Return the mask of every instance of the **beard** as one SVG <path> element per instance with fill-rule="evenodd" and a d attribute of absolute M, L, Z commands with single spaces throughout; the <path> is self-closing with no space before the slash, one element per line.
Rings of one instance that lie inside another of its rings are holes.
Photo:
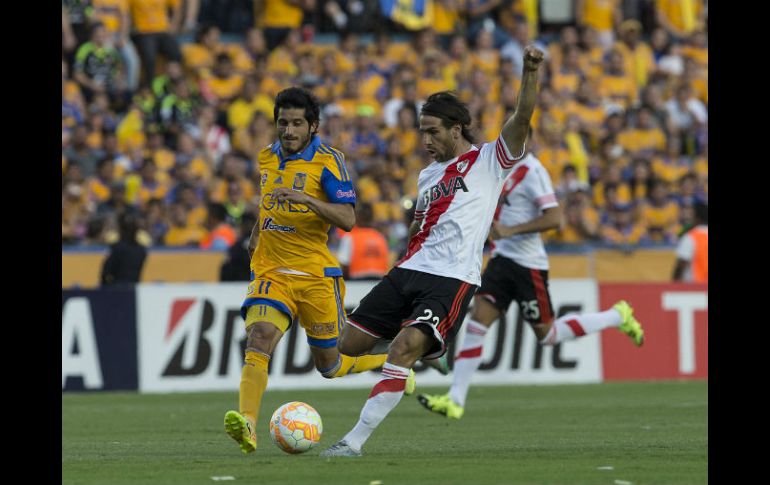
<path fill-rule="evenodd" d="M 298 153 L 304 149 L 307 145 L 310 139 L 311 135 L 309 133 L 303 136 L 294 136 L 289 141 L 282 136 L 280 138 L 282 150 L 283 150 L 285 155 L 292 155 Z"/>

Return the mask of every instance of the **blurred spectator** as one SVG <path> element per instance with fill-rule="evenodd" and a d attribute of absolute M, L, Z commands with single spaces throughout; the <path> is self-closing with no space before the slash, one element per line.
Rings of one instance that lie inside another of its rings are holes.
<path fill-rule="evenodd" d="M 609 50 L 612 46 L 614 42 L 614 33 L 619 26 L 622 19 L 621 4 L 622 0 L 576 0 L 575 7 L 576 18 L 578 26 L 586 26 L 595 30 L 597 34 L 599 42 L 602 46 L 604 50 Z"/>
<path fill-rule="evenodd" d="M 499 70 L 500 59 L 504 50 L 498 51 L 495 47 L 492 32 L 488 29 L 480 29 L 473 40 L 473 49 L 470 55 L 472 63 L 475 69 L 483 72 L 490 76 L 495 75 Z M 514 72 L 519 73 L 521 71 L 514 68 Z M 523 58 L 523 50 L 520 59 Z"/>
<path fill-rule="evenodd" d="M 236 129 L 233 138 L 233 149 L 239 155 L 251 160 L 257 160 L 258 151 L 275 141 L 276 137 L 275 129 L 275 125 L 271 122 L 272 116 L 268 117 L 263 111 L 254 111 L 250 122 L 248 126 Z M 340 146 L 336 144 L 333 146 Z"/>
<path fill-rule="evenodd" d="M 546 62 L 547 62 L 551 73 L 555 72 L 562 66 L 565 53 L 570 47 L 578 47 L 580 55 L 582 59 L 582 51 L 580 48 L 578 30 L 573 26 L 566 26 L 560 30 L 558 40 L 550 43 L 547 48 Z"/>
<path fill-rule="evenodd" d="M 678 190 L 674 196 L 675 199 L 680 208 L 680 211 L 688 207 L 693 207 L 699 203 L 706 203 L 705 195 L 699 187 L 697 176 L 694 172 L 688 172 L 678 180 Z"/>
<path fill-rule="evenodd" d="M 655 176 L 659 179 L 669 183 L 674 183 L 691 170 L 692 166 L 691 159 L 682 154 L 682 139 L 678 136 L 672 136 L 667 140 L 666 151 L 661 153 L 652 160 L 652 166 Z"/>
<path fill-rule="evenodd" d="M 588 193 L 584 189 L 580 189 L 572 192 L 566 197 L 566 201 L 563 219 L 561 227 L 555 231 L 552 240 L 556 242 L 572 244 L 589 242 L 598 238 L 599 232 L 599 218 L 598 214 L 590 205 Z"/>
<path fill-rule="evenodd" d="M 137 240 L 137 234 L 139 227 L 139 220 L 132 214 L 125 213 L 120 215 L 118 219 L 119 235 L 119 241 L 111 246 L 107 257 L 103 264 L 101 274 L 101 286 L 107 286 L 135 283 L 139 282 L 144 262 L 148 252 Z"/>
<path fill-rule="evenodd" d="M 679 225 L 679 208 L 675 201 L 670 198 L 667 183 L 660 181 L 655 181 L 652 185 L 647 202 L 642 204 L 640 208 L 640 218 L 642 223 L 646 226 L 650 240 L 653 242 L 659 242 L 674 243 L 680 228 Z"/>
<path fill-rule="evenodd" d="M 402 97 L 394 97 L 388 100 L 383 107 L 383 117 L 385 125 L 392 128 L 398 124 L 399 114 L 398 114 L 402 107 L 407 107 L 414 112 L 413 120 L 417 120 L 417 114 L 421 108 L 424 101 L 418 98 L 417 93 L 417 86 L 415 80 L 411 79 L 406 79 L 401 83 Z"/>
<path fill-rule="evenodd" d="M 571 45 L 564 48 L 563 55 L 563 60 L 559 66 L 552 70 L 550 86 L 557 93 L 563 96 L 573 97 L 581 84 L 586 79 L 586 75 L 583 71 L 580 59 L 580 53 L 579 48 L 575 45 Z"/>
<path fill-rule="evenodd" d="M 263 29 L 268 49 L 272 51 L 277 46 L 289 35 L 290 31 L 301 27 L 304 16 L 315 9 L 316 0 L 259 0 L 254 2 L 255 25 Z"/>
<path fill-rule="evenodd" d="M 235 72 L 232 60 L 228 53 L 223 52 L 216 55 L 213 71 L 209 74 L 203 74 L 201 81 L 201 92 L 208 94 L 208 102 L 216 106 L 218 112 L 226 112 L 232 100 L 240 93 L 243 86 L 243 76 Z"/>
<path fill-rule="evenodd" d="M 624 59 L 622 53 L 616 49 L 612 49 L 609 53 L 604 72 L 599 83 L 599 92 L 605 104 L 623 110 L 627 110 L 635 106 L 638 101 L 639 94 L 632 74 L 626 71 Z"/>
<path fill-rule="evenodd" d="M 181 63 L 176 61 L 171 61 L 166 64 L 165 71 L 161 74 L 155 77 L 152 81 L 151 88 L 153 94 L 157 100 L 161 100 L 167 96 L 173 94 L 174 90 L 174 84 L 177 82 L 186 82 L 184 71 Z"/>
<path fill-rule="evenodd" d="M 208 216 L 206 228 L 209 232 L 201 241 L 199 247 L 202 249 L 208 249 L 222 251 L 227 249 L 235 243 L 237 236 L 234 229 L 226 222 L 227 214 L 226 208 L 221 204 L 210 204 L 208 211 Z"/>
<path fill-rule="evenodd" d="M 238 239 L 228 250 L 227 256 L 224 261 L 220 269 L 220 281 L 248 281 L 251 279 L 250 260 L 248 247 L 252 231 L 257 221 L 255 215 L 249 212 L 245 212 L 241 219 Z"/>
<path fill-rule="evenodd" d="M 498 7 L 503 3 L 502 0 L 465 0 L 465 6 L 464 11 L 466 18 L 467 33 L 469 41 L 473 43 L 478 37 L 478 33 L 483 30 L 488 31 L 492 36 L 494 47 L 498 49 L 502 47 L 508 39 L 507 35 L 500 27 L 496 25 L 493 14 Z"/>
<path fill-rule="evenodd" d="M 705 25 L 705 15 L 704 0 L 655 0 L 656 12 L 656 19 L 659 25 L 665 29 L 676 40 L 683 40 L 696 29 Z"/>
<path fill-rule="evenodd" d="M 115 179 L 115 168 L 113 159 L 103 159 L 98 162 L 96 174 L 88 179 L 88 197 L 94 204 L 98 204 L 107 200 L 110 196 L 110 188 Z"/>
<path fill-rule="evenodd" d="M 140 61 L 137 51 L 130 38 L 129 0 L 92 0 L 93 6 L 93 18 L 104 24 L 112 44 L 120 53 L 126 73 L 126 86 L 129 92 L 133 92 L 139 87 Z"/>
<path fill-rule="evenodd" d="M 182 11 L 181 0 L 129 0 L 132 27 L 134 32 L 132 39 L 139 53 L 142 69 L 141 86 L 149 86 L 155 76 L 157 54 L 162 54 L 167 61 L 182 61 L 181 54 L 179 46 L 174 35 L 180 31 L 182 20 Z"/>
<path fill-rule="evenodd" d="M 74 58 L 76 50 L 79 46 L 87 42 L 90 36 L 90 24 L 93 7 L 90 0 L 62 0 L 62 49 L 67 61 L 68 67 L 71 69 L 74 63 Z"/>
<path fill-rule="evenodd" d="M 559 200 L 563 202 L 568 199 L 569 199 L 572 194 L 578 191 L 584 191 L 589 189 L 589 185 L 578 178 L 575 165 L 571 164 L 566 164 L 563 169 L 559 184 L 554 187 L 554 190 Z"/>
<path fill-rule="evenodd" d="M 695 219 L 696 225 L 682 236 L 679 241 L 676 250 L 677 257 L 672 277 L 674 281 L 708 283 L 708 204 L 698 203 L 695 207 Z"/>
<path fill-rule="evenodd" d="M 86 102 L 90 103 L 96 94 L 104 93 L 108 94 L 110 101 L 120 106 L 127 102 L 127 95 L 125 77 L 123 70 L 121 57 L 118 51 L 108 41 L 107 32 L 103 24 L 95 23 L 92 28 L 90 41 L 83 44 L 77 51 L 74 69 L 74 77 L 81 86 Z"/>
<path fill-rule="evenodd" d="M 461 29 L 462 24 L 461 16 L 463 0 L 433 0 L 433 11 L 434 17 L 432 26 L 442 47 L 446 49 L 450 44 L 450 38 Z"/>
<path fill-rule="evenodd" d="M 637 110 L 636 115 L 635 126 L 625 129 L 618 134 L 617 141 L 626 152 L 633 157 L 642 156 L 650 156 L 664 150 L 666 145 L 666 138 L 664 133 L 657 124 L 650 108 L 643 106 Z"/>
<path fill-rule="evenodd" d="M 604 66 L 605 50 L 599 40 L 597 31 L 593 28 L 584 26 L 580 32 L 580 41 L 578 45 L 581 47 L 583 55 L 584 70 L 589 77 L 594 78 L 599 78 L 604 70 Z"/>
<path fill-rule="evenodd" d="M 238 226 L 247 207 L 247 202 L 243 195 L 242 187 L 238 182 L 232 181 L 228 183 L 227 190 L 227 197 L 224 203 L 224 206 L 227 212 L 227 222 L 233 226 Z"/>
<path fill-rule="evenodd" d="M 380 231 L 372 228 L 373 216 L 372 206 L 365 202 L 359 202 L 356 206 L 356 224 L 351 231 L 342 235 L 336 255 L 342 267 L 343 275 L 346 280 L 380 280 L 389 268 L 389 257 L 387 240 Z"/>
<path fill-rule="evenodd" d="M 222 47 L 220 41 L 220 30 L 217 26 L 210 24 L 203 24 L 197 28 L 194 38 L 194 42 L 183 44 L 181 50 L 184 66 L 199 76 L 200 76 L 204 70 L 213 68 L 215 56 L 220 52 Z"/>
<path fill-rule="evenodd" d="M 682 50 L 682 54 L 687 59 L 691 59 L 695 62 L 697 67 L 704 69 L 708 69 L 708 39 L 705 30 L 702 28 L 698 28 L 691 34 Z"/>
<path fill-rule="evenodd" d="M 694 97 L 700 101 L 706 106 L 708 102 L 708 78 L 707 69 L 700 66 L 696 60 L 690 57 L 686 57 L 684 61 L 684 71 L 682 77 L 682 82 L 690 86 Z"/>
<path fill-rule="evenodd" d="M 595 81 L 590 79 L 583 79 L 579 84 L 577 90 L 574 94 L 574 98 L 566 102 L 565 111 L 568 116 L 576 116 L 580 122 L 581 130 L 588 138 L 589 146 L 593 147 L 598 146 L 602 131 L 602 125 L 605 119 L 605 111 L 597 92 L 597 85 Z"/>
<path fill-rule="evenodd" d="M 368 0 L 326 0 L 323 4 L 322 9 L 333 29 L 339 32 L 350 31 L 366 33 L 375 30 L 379 12 L 379 2 Z"/>
<path fill-rule="evenodd" d="M 213 169 L 213 161 L 209 160 L 201 147 L 201 143 L 196 141 L 189 133 L 182 133 L 178 138 L 174 163 L 175 177 L 178 181 L 189 182 L 193 182 L 203 184 L 211 180 Z M 180 174 L 175 172 L 183 168 L 181 167 L 186 167 L 185 175 L 189 175 L 190 179 L 181 180 Z"/>
<path fill-rule="evenodd" d="M 174 144 L 176 139 L 183 130 L 198 135 L 197 129 L 199 112 L 201 114 L 201 107 L 202 103 L 198 96 L 191 93 L 187 80 L 181 79 L 173 83 L 172 93 L 164 97 L 161 102 L 159 113 L 162 127 L 167 136 L 167 140 L 170 144 Z"/>
<path fill-rule="evenodd" d="M 653 57 L 657 65 L 659 63 L 661 58 L 668 52 L 671 41 L 669 34 L 663 27 L 656 27 L 650 35 L 650 46 L 652 50 Z"/>
<path fill-rule="evenodd" d="M 127 213 L 137 216 L 138 212 L 135 207 L 127 203 L 126 196 L 126 186 L 124 182 L 120 181 L 116 181 L 111 184 L 109 190 L 110 190 L 108 199 L 100 203 L 96 208 L 95 214 L 100 217 L 105 219 L 109 218 L 116 219 L 120 214 Z"/>
<path fill-rule="evenodd" d="M 243 87 L 239 97 L 234 100 L 230 105 L 227 112 L 228 125 L 231 130 L 236 131 L 242 128 L 246 128 L 253 120 L 254 115 L 258 112 L 264 116 L 271 118 L 273 113 L 273 98 L 260 91 L 260 79 L 254 75 L 249 75 L 244 80 Z"/>
<path fill-rule="evenodd" d="M 186 210 L 182 203 L 175 203 L 170 206 L 170 225 L 164 237 L 164 242 L 166 246 L 173 247 L 198 247 L 201 240 L 205 237 L 206 233 L 205 229 L 199 226 L 189 224 Z"/>
<path fill-rule="evenodd" d="M 634 222 L 632 209 L 630 205 L 618 205 L 611 209 L 608 214 L 608 219 L 607 223 L 602 225 L 600 231 L 603 242 L 624 247 L 633 246 L 646 239 L 647 234 L 644 226 Z"/>
<path fill-rule="evenodd" d="M 246 33 L 244 42 L 242 46 L 245 53 L 255 66 L 252 67 L 256 68 L 256 62 L 258 58 L 266 58 L 267 54 L 269 53 L 263 31 L 259 28 L 253 27 L 248 29 Z"/>
<path fill-rule="evenodd" d="M 92 148 L 87 145 L 88 129 L 85 125 L 77 125 L 73 130 L 69 146 L 63 150 L 63 154 L 67 160 L 69 164 L 77 164 L 82 171 L 83 175 L 88 177 L 94 174 L 98 160 L 98 153 Z"/>
<path fill-rule="evenodd" d="M 704 104 L 699 100 L 692 96 L 692 90 L 688 84 L 682 84 L 676 90 L 676 95 L 666 103 L 666 108 L 670 116 L 674 132 L 679 134 L 683 139 L 687 153 L 694 156 L 697 152 L 697 141 L 700 130 L 705 129 L 708 118 L 707 110 Z"/>
<path fill-rule="evenodd" d="M 84 177 L 78 164 L 69 164 L 65 172 L 62 185 L 62 244 L 76 244 L 82 240 L 85 235 L 89 216 L 89 205 L 85 194 L 84 183 Z"/>
<path fill-rule="evenodd" d="M 620 41 L 616 42 L 614 46 L 623 56 L 625 60 L 625 71 L 631 74 L 637 85 L 637 89 L 641 89 L 647 84 L 650 74 L 654 72 L 656 68 L 655 61 L 652 50 L 646 42 L 641 40 L 642 26 L 640 22 L 634 19 L 628 19 L 621 23 L 619 31 L 620 33 Z"/>
<path fill-rule="evenodd" d="M 164 239 L 169 227 L 166 221 L 166 214 L 165 207 L 162 200 L 158 199 L 151 199 L 147 202 L 145 217 L 145 226 L 154 246 L 162 246 Z"/>
<path fill-rule="evenodd" d="M 641 203 L 647 198 L 653 183 L 654 179 L 649 160 L 642 158 L 638 158 L 633 161 L 632 168 L 632 174 L 629 180 L 629 185 L 634 203 Z"/>
<path fill-rule="evenodd" d="M 672 133 L 673 129 L 666 105 L 666 101 L 663 97 L 663 89 L 660 84 L 654 84 L 650 83 L 641 91 L 641 104 L 648 109 L 655 119 L 656 124 L 663 132 L 667 136 Z"/>

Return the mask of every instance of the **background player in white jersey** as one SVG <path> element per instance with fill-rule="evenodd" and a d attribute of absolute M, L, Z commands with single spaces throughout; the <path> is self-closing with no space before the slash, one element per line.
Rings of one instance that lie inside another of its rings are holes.
<path fill-rule="evenodd" d="M 637 347 L 643 343 L 643 331 L 627 302 L 621 300 L 605 312 L 565 315 L 555 320 L 548 285 L 548 258 L 539 233 L 559 227 L 562 215 L 548 174 L 541 162 L 530 152 L 516 165 L 504 184 L 490 234 L 494 244 L 491 258 L 483 274 L 481 288 L 476 294 L 470 316 L 465 323 L 466 331 L 459 353 L 455 360 L 453 380 L 449 393 L 441 395 L 418 394 L 419 402 L 429 410 L 457 419 L 462 418 L 466 398 L 473 373 L 477 370 L 481 362 L 484 339 L 489 327 L 503 315 L 513 300 L 518 302 L 523 319 L 531 325 L 542 345 L 553 345 L 610 327 L 617 327 L 632 338 Z"/>
<path fill-rule="evenodd" d="M 372 390 L 353 429 L 337 443 L 321 453 L 321 457 L 342 456 L 360 456 L 362 447 L 374 430 L 402 398 L 409 371 L 418 359 L 440 357 L 460 328 L 472 296 L 480 283 L 483 246 L 503 184 L 513 166 L 525 154 L 525 142 L 536 99 L 537 70 L 543 59 L 543 52 L 529 45 L 525 50 L 521 87 L 514 114 L 505 122 L 497 141 L 475 146 L 470 132 L 471 118 L 467 106 L 451 93 L 443 92 L 432 94 L 420 109 L 419 127 L 423 144 L 434 161 L 418 175 L 418 199 L 407 254 L 361 301 L 360 305 L 349 316 L 338 344 L 340 351 L 347 355 L 361 355 L 368 352 L 381 340 L 392 340 L 380 380 Z"/>

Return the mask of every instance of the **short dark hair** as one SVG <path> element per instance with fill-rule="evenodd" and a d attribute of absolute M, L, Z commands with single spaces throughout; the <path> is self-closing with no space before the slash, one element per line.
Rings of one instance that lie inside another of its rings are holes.
<path fill-rule="evenodd" d="M 307 90 L 299 87 L 290 87 L 278 93 L 275 100 L 274 113 L 274 122 L 277 121 L 279 111 L 281 108 L 286 109 L 296 108 L 305 110 L 304 116 L 310 126 L 314 123 L 318 124 L 320 117 L 320 103 L 317 97 Z"/>
<path fill-rule="evenodd" d="M 121 212 L 118 216 L 119 239 L 126 241 L 133 242 L 136 240 L 136 235 L 140 227 L 140 222 L 137 217 L 137 216 L 129 212 Z"/>
<path fill-rule="evenodd" d="M 461 124 L 461 135 L 468 141 L 472 143 L 475 141 L 475 137 L 470 130 L 470 126 L 472 121 L 470 113 L 466 104 L 461 101 L 455 94 L 449 91 L 444 91 L 431 94 L 421 108 L 420 115 L 434 116 L 442 120 L 442 125 L 447 129 L 456 124 Z"/>

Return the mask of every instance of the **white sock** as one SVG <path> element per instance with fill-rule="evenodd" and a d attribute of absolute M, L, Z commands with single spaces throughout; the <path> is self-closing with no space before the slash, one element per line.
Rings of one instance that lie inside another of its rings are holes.
<path fill-rule="evenodd" d="M 410 370 L 387 362 L 383 365 L 382 378 L 373 388 L 361 412 L 359 420 L 353 428 L 343 439 L 353 448 L 360 451 L 363 445 L 368 439 L 374 430 L 378 426 L 391 410 L 395 408 L 403 395 L 407 377 Z"/>
<path fill-rule="evenodd" d="M 619 312 L 613 308 L 602 312 L 582 314 L 571 314 L 565 315 L 559 318 L 553 323 L 549 332 L 546 336 L 540 343 L 544 345 L 554 345 L 558 343 L 580 337 L 587 334 L 598 332 L 609 327 L 618 327 L 622 322 L 622 318 Z"/>
<path fill-rule="evenodd" d="M 482 359 L 482 353 L 485 336 L 488 330 L 487 327 L 469 317 L 466 326 L 466 332 L 462 344 L 461 351 L 455 359 L 453 373 L 453 382 L 449 392 L 450 398 L 459 406 L 464 407 L 465 402 L 473 374 L 478 368 Z"/>

